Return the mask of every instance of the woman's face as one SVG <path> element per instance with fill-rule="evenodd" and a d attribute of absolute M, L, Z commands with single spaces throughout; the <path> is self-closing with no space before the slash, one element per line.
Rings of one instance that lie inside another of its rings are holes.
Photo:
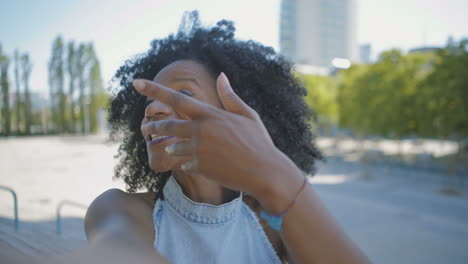
<path fill-rule="evenodd" d="M 221 109 L 222 105 L 217 93 L 215 79 L 212 75 L 204 66 L 194 61 L 188 60 L 180 60 L 172 63 L 165 67 L 155 76 L 154 81 L 181 93 L 217 107 Z M 147 135 L 143 134 L 147 144 L 148 160 L 153 171 L 158 172 L 164 172 L 170 170 L 177 170 L 183 162 L 176 157 L 168 155 L 165 151 L 166 146 L 182 141 L 182 138 L 172 137 L 162 137 L 151 140 L 151 135 Z M 179 115 L 172 107 L 161 102 L 154 98 L 148 97 L 146 101 L 145 115 L 142 121 L 142 125 L 152 121 L 178 119 L 189 119 L 189 117 Z"/>

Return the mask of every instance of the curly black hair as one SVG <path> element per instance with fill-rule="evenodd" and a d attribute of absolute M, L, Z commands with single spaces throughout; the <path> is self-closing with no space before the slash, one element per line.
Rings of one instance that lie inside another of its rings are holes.
<path fill-rule="evenodd" d="M 239 41 L 234 38 L 235 28 L 232 21 L 220 20 L 214 27 L 206 28 L 200 25 L 198 12 L 194 11 L 185 15 L 177 34 L 172 34 L 165 38 L 152 40 L 150 50 L 127 61 L 117 70 L 110 87 L 113 96 L 110 100 L 109 109 L 109 121 L 111 128 L 110 141 L 121 143 L 116 156 L 120 161 L 115 169 L 114 178 L 123 178 L 127 186 L 127 192 L 134 192 L 143 188 L 156 192 L 158 197 L 171 172 L 157 173 L 151 170 L 147 156 L 146 144 L 139 127 L 144 114 L 146 98 L 135 91 L 131 81 L 137 78 L 152 80 L 161 69 L 173 62 L 180 60 L 193 60 L 205 66 L 215 76 L 223 72 L 227 75 L 234 90 L 244 101 L 258 113 L 278 149 L 285 153 L 304 173 L 315 174 L 314 160 L 323 158 L 320 152 L 314 145 L 309 123 L 311 114 L 303 99 L 307 92 L 292 73 L 292 65 L 270 47 L 266 47 L 254 41 Z"/>

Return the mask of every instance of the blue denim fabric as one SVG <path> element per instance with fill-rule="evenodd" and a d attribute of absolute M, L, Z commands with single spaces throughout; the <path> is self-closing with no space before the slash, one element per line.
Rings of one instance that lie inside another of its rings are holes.
<path fill-rule="evenodd" d="M 255 214 L 242 200 L 242 194 L 231 202 L 218 206 L 194 202 L 184 195 L 180 187 L 172 176 L 163 189 L 165 200 L 158 200 L 155 205 L 153 216 L 155 228 L 155 236 L 154 247 L 172 263 L 281 263 L 271 244 L 263 230 Z"/>

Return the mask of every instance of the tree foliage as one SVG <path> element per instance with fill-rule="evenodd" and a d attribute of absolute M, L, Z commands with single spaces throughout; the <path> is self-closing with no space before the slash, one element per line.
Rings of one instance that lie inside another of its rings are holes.
<path fill-rule="evenodd" d="M 58 36 L 54 41 L 52 47 L 51 58 L 49 62 L 49 69 L 48 67 L 49 75 L 49 80 L 50 102 L 52 116 L 52 120 L 54 124 L 52 131 L 63 133 L 67 130 L 66 115 L 66 97 L 64 89 L 65 68 L 64 55 L 65 50 L 64 43 L 61 36 Z"/>
<path fill-rule="evenodd" d="M 100 64 L 92 43 L 76 43 L 72 40 L 66 44 L 59 35 L 54 42 L 52 49 L 52 54 L 49 63 L 49 72 L 50 94 L 63 95 L 57 97 L 62 99 L 58 108 L 56 103 L 52 104 L 62 116 L 55 121 L 61 129 L 60 132 L 79 133 L 97 132 L 97 114 L 99 109 L 105 107 L 109 97 L 103 88 L 103 82 L 100 68 Z M 64 84 L 64 80 L 68 80 L 68 91 L 65 91 Z"/>
<path fill-rule="evenodd" d="M 317 127 L 327 129 L 332 125 L 337 123 L 338 119 L 337 87 L 336 82 L 334 79 L 328 76 L 321 76 L 313 75 L 299 74 L 298 77 L 302 80 L 303 84 L 307 90 L 307 95 L 305 98 L 306 103 L 316 116 L 318 122 L 312 122 L 312 124 L 316 124 Z"/>
<path fill-rule="evenodd" d="M 426 112 L 427 124 L 428 129 L 425 131 L 425 136 L 432 136 L 458 138 L 468 138 L 468 39 L 460 42 L 458 45 L 449 43 L 448 47 L 438 51 L 433 63 L 433 70 L 422 84 L 424 88 L 423 96 L 430 99 L 423 102 L 423 106 Z"/>
<path fill-rule="evenodd" d="M 14 56 L 14 62 L 15 68 L 14 66 L 15 84 L 16 88 L 15 95 L 15 110 L 14 115 L 15 113 L 16 133 L 21 135 L 22 131 L 21 127 L 22 121 L 22 102 L 21 95 L 20 80 L 19 73 L 20 69 L 19 60 L 19 51 L 15 49 Z"/>
<path fill-rule="evenodd" d="M 34 120 L 32 116 L 32 107 L 31 96 L 29 86 L 29 80 L 32 69 L 32 63 L 30 59 L 29 54 L 26 53 L 20 56 L 20 58 L 21 76 L 22 82 L 23 80 L 24 94 L 24 101 L 25 123 L 25 133 L 27 134 L 31 134 L 31 128 L 33 120 Z"/>
<path fill-rule="evenodd" d="M 0 47 L 0 83 L 2 94 L 2 120 L 1 124 L 3 128 L 2 130 L 3 134 L 8 135 L 10 134 L 10 124 L 11 120 L 10 107 L 9 108 L 10 102 L 9 103 L 10 94 L 9 89 L 8 70 L 10 59 L 4 54 L 1 45 Z"/>
<path fill-rule="evenodd" d="M 421 109 L 416 106 L 420 100 L 421 83 L 429 72 L 428 67 L 432 55 L 419 53 L 404 55 L 398 50 L 391 50 L 383 53 L 374 65 L 354 65 L 340 75 L 338 102 L 340 117 L 339 122 L 340 126 L 350 128 L 357 132 L 365 134 L 374 134 L 389 137 L 398 138 L 411 135 L 417 135 L 421 129 Z"/>
<path fill-rule="evenodd" d="M 8 71 L 10 60 L 0 47 L 0 84 L 1 88 L 0 99 L 0 134 L 5 135 L 28 135 L 38 133 L 84 133 L 97 132 L 98 126 L 97 114 L 99 110 L 106 107 L 109 97 L 103 86 L 103 81 L 99 61 L 92 43 L 78 43 L 71 41 L 66 43 L 60 35 L 52 42 L 51 54 L 48 65 L 49 102 L 45 106 L 40 92 L 31 93 L 29 80 L 33 69 L 29 53 L 21 53 L 16 49 L 14 53 L 14 72 L 16 91 L 12 92 L 9 86 Z M 14 128 L 11 132 L 10 124 L 14 124 Z M 13 98 L 13 103 L 9 101 Z"/>
<path fill-rule="evenodd" d="M 404 55 L 400 50 L 392 50 L 382 53 L 376 64 L 364 65 L 357 64 L 339 73 L 337 103 L 338 101 L 338 123 L 340 127 L 351 129 L 357 133 L 377 135 L 395 138 L 414 136 L 429 138 L 440 137 L 466 138 L 468 134 L 468 110 L 466 102 L 468 101 L 468 64 L 467 45 L 468 41 L 464 40 L 457 45 L 448 46 L 431 53 L 414 52 Z"/>
<path fill-rule="evenodd" d="M 308 92 L 305 101 L 314 111 L 319 128 L 334 125 L 350 129 L 359 134 L 399 138 L 410 136 L 464 139 L 468 138 L 468 78 L 468 40 L 463 40 L 458 43 L 450 43 L 445 47 L 431 53 L 416 52 L 405 54 L 398 50 L 391 50 L 383 52 L 375 64 L 356 64 L 338 73 L 338 77 L 320 76 L 298 74 Z M 98 127 L 96 115 L 99 109 L 106 106 L 108 96 L 104 89 L 99 61 L 92 43 L 65 42 L 59 35 L 53 42 L 48 66 L 49 76 L 51 125 L 47 132 L 55 133 L 96 132 Z M 26 133 L 30 135 L 33 124 L 45 118 L 33 112 L 28 82 L 33 67 L 28 53 L 14 52 L 14 71 L 16 91 L 13 97 L 8 78 L 9 57 L 0 48 L 0 83 L 2 91 L 1 130 L 2 134 L 11 134 L 10 124 L 14 124 L 16 134 Z M 9 99 L 14 97 L 14 104 Z"/>

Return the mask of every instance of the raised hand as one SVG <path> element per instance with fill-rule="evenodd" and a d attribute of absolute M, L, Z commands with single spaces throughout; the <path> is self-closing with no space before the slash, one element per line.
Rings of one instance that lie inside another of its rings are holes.
<path fill-rule="evenodd" d="M 142 130 L 147 134 L 154 134 L 166 136 L 175 136 L 186 140 L 166 147 L 166 151 L 171 155 L 187 161 L 180 168 L 190 174 L 199 174 L 216 181 L 228 188 L 243 191 L 250 193 L 260 200 L 269 189 L 280 181 L 287 179 L 287 174 L 281 180 L 276 172 L 281 171 L 285 164 L 290 167 L 295 167 L 290 159 L 275 147 L 267 131 L 256 112 L 241 100 L 233 91 L 225 75 L 221 74 L 217 80 L 217 91 L 225 110 L 213 106 L 184 95 L 160 84 L 146 80 L 135 80 L 134 85 L 138 92 L 149 97 L 154 98 L 172 107 L 179 115 L 188 118 L 184 120 L 167 120 L 153 121 L 143 125 Z"/>

